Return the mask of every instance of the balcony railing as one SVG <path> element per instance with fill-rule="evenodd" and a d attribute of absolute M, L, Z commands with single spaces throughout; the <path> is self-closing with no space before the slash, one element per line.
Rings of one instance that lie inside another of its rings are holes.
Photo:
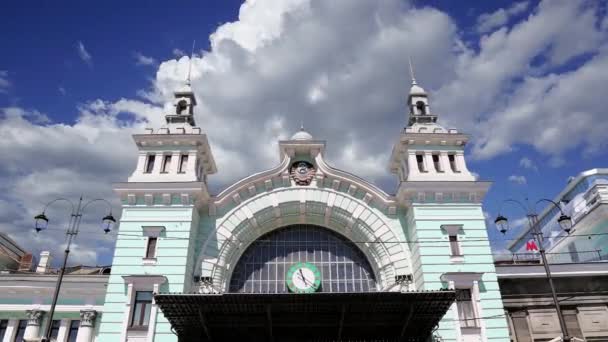
<path fill-rule="evenodd" d="M 592 251 L 562 252 L 546 253 L 548 264 L 554 264 L 580 263 L 589 262 L 608 262 L 608 255 L 602 254 L 602 250 L 596 250 Z M 501 258 L 498 262 L 502 264 L 541 264 L 541 258 L 539 253 L 512 253 L 510 260 L 507 258 Z"/>

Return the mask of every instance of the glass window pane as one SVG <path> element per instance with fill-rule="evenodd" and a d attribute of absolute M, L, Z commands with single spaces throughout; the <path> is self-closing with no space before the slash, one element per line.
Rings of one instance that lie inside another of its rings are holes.
<path fill-rule="evenodd" d="M 72 320 L 70 323 L 70 327 L 69 329 L 67 342 L 76 342 L 77 335 L 80 324 L 80 321 L 78 320 Z"/>
<path fill-rule="evenodd" d="M 235 267 L 229 287 L 231 292 L 257 293 L 255 292 L 283 293 L 289 291 L 285 285 L 285 274 L 290 267 L 299 262 L 307 262 L 316 266 L 321 273 L 322 292 L 369 291 L 375 291 L 375 281 L 371 268 L 364 255 L 354 244 L 343 237 L 327 229 L 309 225 L 294 225 L 266 234 L 249 246 Z"/>

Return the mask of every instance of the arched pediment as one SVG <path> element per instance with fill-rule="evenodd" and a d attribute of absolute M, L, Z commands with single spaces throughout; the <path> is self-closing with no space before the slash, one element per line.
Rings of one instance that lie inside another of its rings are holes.
<path fill-rule="evenodd" d="M 396 213 L 397 202 L 394 196 L 388 194 L 373 184 L 359 177 L 347 172 L 333 168 L 325 162 L 321 149 L 309 151 L 305 154 L 284 153 L 280 164 L 274 168 L 254 174 L 240 180 L 227 188 L 219 194 L 211 199 L 209 206 L 210 216 L 223 215 L 244 201 L 257 196 L 262 193 L 284 188 L 297 187 L 296 183 L 290 174 L 290 166 L 302 160 L 313 163 L 315 168 L 314 176 L 310 187 L 323 188 L 330 188 L 334 190 L 362 200 L 370 206 L 392 215 Z"/>
<path fill-rule="evenodd" d="M 367 202 L 348 193 L 331 188 L 307 186 L 289 186 L 280 188 L 274 188 L 241 201 L 234 207 L 216 220 L 214 226 L 208 229 L 203 227 L 203 238 L 198 260 L 200 270 L 197 274 L 212 281 L 214 288 L 226 291 L 233 269 L 242 254 L 250 244 L 261 236 L 276 229 L 293 224 L 312 224 L 332 230 L 342 235 L 357 245 L 369 260 L 379 285 L 379 290 L 388 290 L 394 286 L 395 276 L 411 274 L 410 267 L 410 255 L 408 247 L 397 232 L 402 229 L 398 220 L 387 216 L 379 209 L 373 207 Z"/>

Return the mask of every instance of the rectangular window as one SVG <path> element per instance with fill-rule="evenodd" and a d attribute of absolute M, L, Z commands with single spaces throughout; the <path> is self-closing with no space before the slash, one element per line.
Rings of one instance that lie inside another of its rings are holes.
<path fill-rule="evenodd" d="M 20 320 L 18 324 L 18 325 L 14 341 L 17 342 L 21 342 L 25 341 L 23 339 L 26 327 L 27 327 L 27 320 Z"/>
<path fill-rule="evenodd" d="M 172 155 L 165 155 L 163 161 L 161 172 L 162 173 L 168 173 L 170 168 Z"/>
<path fill-rule="evenodd" d="M 51 339 L 56 341 L 58 334 L 61 323 L 61 321 L 59 320 L 53 320 L 51 327 Z"/>
<path fill-rule="evenodd" d="M 186 154 L 184 154 L 180 156 L 180 161 L 178 173 L 185 173 L 186 171 L 188 160 L 188 155 Z"/>
<path fill-rule="evenodd" d="M 456 289 L 456 300 L 458 311 L 460 323 L 460 327 L 478 327 L 476 318 L 470 289 Z"/>
<path fill-rule="evenodd" d="M 80 324 L 80 321 L 78 320 L 72 320 L 71 322 L 70 320 L 70 325 L 68 334 L 68 338 L 67 341 L 70 342 L 76 342 L 76 340 Z"/>
<path fill-rule="evenodd" d="M 450 235 L 449 238 L 451 254 L 453 256 L 462 256 L 461 249 L 460 251 L 460 246 L 457 235 Z"/>
<path fill-rule="evenodd" d="M 448 154 L 448 156 L 450 167 L 453 172 L 459 172 L 456 163 L 455 154 Z"/>
<path fill-rule="evenodd" d="M 148 155 L 146 163 L 145 172 L 146 173 L 152 173 L 152 172 L 154 168 L 155 159 L 155 155 Z"/>
<path fill-rule="evenodd" d="M 0 341 L 3 341 L 4 337 L 5 336 L 8 324 L 8 320 L 0 320 Z"/>
<path fill-rule="evenodd" d="M 148 237 L 147 243 L 146 254 L 145 258 L 155 258 L 156 247 L 157 241 L 157 237 Z"/>
<path fill-rule="evenodd" d="M 424 172 L 426 171 L 424 167 L 424 160 L 423 155 L 417 153 L 416 158 L 418 169 L 420 172 Z"/>
<path fill-rule="evenodd" d="M 152 291 L 137 291 L 135 296 L 135 300 L 133 308 L 133 312 L 131 322 L 131 327 L 138 328 L 146 328 L 149 323 L 150 314 L 152 303 Z"/>
<path fill-rule="evenodd" d="M 435 170 L 438 172 L 443 172 L 442 168 L 441 167 L 440 160 L 440 156 L 436 154 L 433 154 L 432 157 L 433 162 Z"/>

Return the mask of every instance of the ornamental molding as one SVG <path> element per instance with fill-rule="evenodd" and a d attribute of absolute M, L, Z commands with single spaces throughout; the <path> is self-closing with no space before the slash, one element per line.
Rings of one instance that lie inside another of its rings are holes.
<path fill-rule="evenodd" d="M 381 290 L 394 289 L 395 274 L 410 274 L 410 254 L 408 246 L 401 243 L 394 229 L 394 223 L 390 217 L 380 212 L 369 203 L 369 199 L 359 199 L 346 192 L 337 191 L 331 188 L 299 187 L 294 186 L 272 190 L 251 198 L 245 199 L 216 221 L 214 228 L 207 234 L 207 238 L 201 247 L 197 262 L 197 270 L 194 274 L 212 279 L 214 288 L 227 289 L 234 266 L 247 247 L 259 237 L 276 229 L 296 224 L 311 224 L 333 230 L 351 241 L 355 241 L 372 266 Z M 298 213 L 294 215 L 286 214 L 285 210 Z M 375 243 L 382 240 L 387 243 Z"/>
<path fill-rule="evenodd" d="M 291 165 L 289 173 L 291 177 L 295 184 L 301 186 L 305 186 L 310 185 L 314 177 L 316 172 L 316 168 L 310 163 L 305 161 L 296 161 Z"/>
<path fill-rule="evenodd" d="M 373 184 L 350 173 L 333 168 L 327 164 L 319 151 L 313 151 L 314 158 L 311 162 L 300 159 L 294 154 L 284 154 L 281 163 L 277 166 L 271 169 L 257 173 L 242 179 L 224 190 L 214 198 L 209 206 L 209 215 L 214 216 L 221 212 L 221 208 L 234 203 L 239 205 L 247 199 L 258 196 L 280 188 L 286 188 L 294 186 L 304 186 L 309 185 L 323 188 L 328 186 L 334 190 L 346 193 L 351 196 L 358 192 L 364 192 L 363 200 L 367 203 L 389 213 L 389 215 L 394 215 L 398 204 L 394 196 L 388 194 Z M 298 167 L 299 161 L 308 164 L 309 170 L 304 177 L 294 177 L 294 166 Z"/>
<path fill-rule="evenodd" d="M 26 316 L 28 320 L 27 325 L 30 326 L 40 326 L 42 317 L 44 315 L 44 311 L 35 309 L 33 310 L 27 310 L 26 312 Z"/>
<path fill-rule="evenodd" d="M 97 315 L 97 311 L 93 310 L 81 310 L 80 313 L 80 326 L 83 327 L 93 327 Z"/>

